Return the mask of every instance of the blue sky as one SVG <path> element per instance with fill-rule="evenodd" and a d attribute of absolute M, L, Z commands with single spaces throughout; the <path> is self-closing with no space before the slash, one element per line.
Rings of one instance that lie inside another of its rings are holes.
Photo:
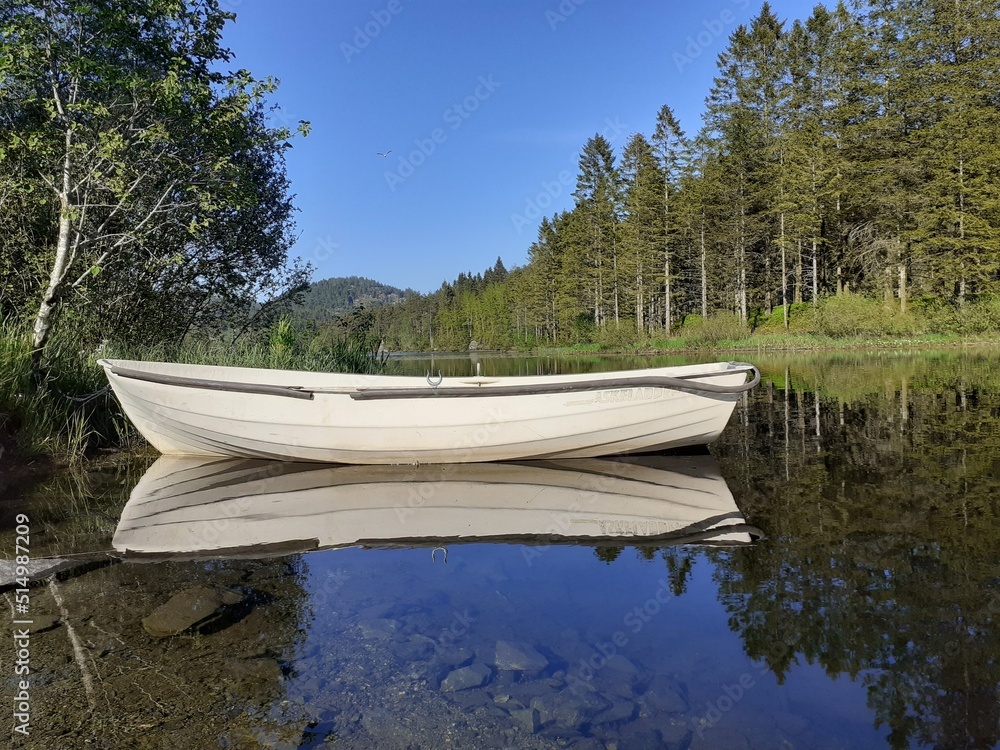
<path fill-rule="evenodd" d="M 736 25 L 749 22 L 761 9 L 753 0 L 640 0 L 615 3 L 607 0 L 290 0 L 221 0 L 222 7 L 238 15 L 224 32 L 224 42 L 235 55 L 230 67 L 279 78 L 282 84 L 273 99 L 291 126 L 301 119 L 311 121 L 311 135 L 296 140 L 286 159 L 295 198 L 299 238 L 293 253 L 313 263 L 316 279 L 353 274 L 428 293 L 464 271 L 480 272 L 501 257 L 508 268 L 524 264 L 541 216 L 571 207 L 579 153 L 588 137 L 601 131 L 618 150 L 635 131 L 650 135 L 659 106 L 669 104 L 688 134 L 696 133 L 719 55 Z M 807 18 L 815 2 L 772 0 L 771 6 L 781 19 Z"/>

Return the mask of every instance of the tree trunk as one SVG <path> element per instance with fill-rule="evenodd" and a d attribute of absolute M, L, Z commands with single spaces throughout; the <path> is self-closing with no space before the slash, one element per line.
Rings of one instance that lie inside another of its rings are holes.
<path fill-rule="evenodd" d="M 897 253 L 898 279 L 899 278 L 898 292 L 900 304 L 900 311 L 905 314 L 907 310 L 907 273 L 900 239 L 897 237 L 896 243 Z"/>
<path fill-rule="evenodd" d="M 665 291 L 664 314 L 665 327 L 666 335 L 669 336 L 671 331 L 672 319 L 671 290 L 669 255 L 665 255 Z"/>
<path fill-rule="evenodd" d="M 765 278 L 766 282 L 765 303 L 765 308 L 769 317 L 773 311 L 772 286 L 771 273 L 772 275 L 770 254 L 767 252 L 765 259 Z"/>
<path fill-rule="evenodd" d="M 794 297 L 794 303 L 799 304 L 803 303 L 803 296 L 802 292 L 803 284 L 802 242 L 801 239 L 797 239 L 797 246 L 795 276 Z"/>
<path fill-rule="evenodd" d="M 900 310 L 902 313 L 906 313 L 907 309 L 907 274 L 905 264 L 900 262 L 898 270 L 899 274 L 899 288 Z"/>
<path fill-rule="evenodd" d="M 619 290 L 617 264 L 617 251 L 613 250 L 613 274 L 614 280 L 613 284 L 614 306 L 615 325 L 618 326 L 620 322 L 619 309 Z"/>
<path fill-rule="evenodd" d="M 664 285 L 664 327 L 666 336 L 670 337 L 671 325 L 671 300 L 669 236 L 670 232 L 669 215 L 670 202 L 669 200 L 670 194 L 669 175 L 665 173 L 664 178 L 664 270 L 665 274 Z"/>
<path fill-rule="evenodd" d="M 701 300 L 702 318 L 707 320 L 707 272 L 705 235 L 704 222 L 704 210 L 703 210 L 700 236 L 701 252 Z"/>
<path fill-rule="evenodd" d="M 746 216 L 746 210 L 743 200 L 743 186 L 741 181 L 740 196 L 741 200 L 738 233 L 738 279 L 737 283 L 738 311 L 740 322 L 745 324 L 747 320 L 747 292 L 746 285 L 747 281 L 746 270 L 746 228 L 745 224 Z"/>
<path fill-rule="evenodd" d="M 789 328 L 789 317 L 787 293 L 787 274 L 785 236 L 785 215 L 783 211 L 780 215 L 780 244 L 781 266 L 781 286 L 783 317 L 783 325 L 786 330 Z"/>
<path fill-rule="evenodd" d="M 818 304 L 818 246 L 817 239 L 814 234 L 812 241 L 812 301 L 814 309 Z"/>
<path fill-rule="evenodd" d="M 71 184 L 71 166 L 72 130 L 67 130 L 65 137 L 65 151 L 63 165 L 61 190 L 58 195 L 59 201 L 59 212 L 58 231 L 55 256 L 50 274 L 49 282 L 43 295 L 33 328 L 33 338 L 32 365 L 37 372 L 46 344 L 50 337 L 53 323 L 63 285 L 73 259 L 70 240 L 72 207 L 70 202 Z"/>
<path fill-rule="evenodd" d="M 644 326 L 644 316 L 645 308 L 643 274 L 642 264 L 637 243 L 636 254 L 636 326 L 637 332 L 642 333 Z"/>

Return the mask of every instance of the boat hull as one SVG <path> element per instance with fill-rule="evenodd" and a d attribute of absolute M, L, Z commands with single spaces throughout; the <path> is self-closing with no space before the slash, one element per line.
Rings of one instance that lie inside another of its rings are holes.
<path fill-rule="evenodd" d="M 164 455 L 215 456 L 358 464 L 458 463 L 540 458 L 584 458 L 707 444 L 716 439 L 727 424 L 740 394 L 704 392 L 698 388 L 738 388 L 746 383 L 747 370 L 727 363 L 585 375 L 502 378 L 448 378 L 430 385 L 425 378 L 316 373 L 110 360 L 102 360 L 112 387 L 127 416 L 150 443 Z M 677 388 L 642 385 L 657 375 L 685 378 L 690 387 Z M 546 392 L 554 387 L 568 390 Z"/>

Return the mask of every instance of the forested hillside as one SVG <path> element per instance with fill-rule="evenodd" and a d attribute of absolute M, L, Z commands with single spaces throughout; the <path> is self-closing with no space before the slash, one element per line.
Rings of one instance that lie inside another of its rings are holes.
<path fill-rule="evenodd" d="M 407 296 L 417 294 L 411 289 L 403 290 L 366 278 L 355 276 L 325 279 L 311 284 L 302 301 L 295 309 L 296 313 L 307 319 L 322 322 L 331 320 L 341 313 L 349 312 L 359 307 L 369 308 L 376 305 L 397 303 Z"/>
<path fill-rule="evenodd" d="M 465 348 L 471 340 L 493 347 L 669 337 L 681 323 L 721 316 L 746 330 L 762 324 L 794 329 L 793 312 L 816 321 L 826 307 L 848 327 L 861 310 L 876 323 L 886 320 L 919 329 L 986 330 L 999 324 L 995 301 L 1000 271 L 1000 61 L 1000 13 L 994 0 L 892 2 L 879 0 L 829 9 L 819 4 L 808 19 L 780 20 L 766 3 L 751 24 L 736 28 L 720 58 L 701 127 L 689 136 L 666 103 L 651 118 L 651 133 L 634 133 L 619 153 L 598 133 L 582 145 L 573 208 L 542 220 L 526 265 L 498 278 L 464 276 L 429 296 L 418 296 L 380 312 L 379 326 L 390 345 L 405 348 L 442 348 Z"/>

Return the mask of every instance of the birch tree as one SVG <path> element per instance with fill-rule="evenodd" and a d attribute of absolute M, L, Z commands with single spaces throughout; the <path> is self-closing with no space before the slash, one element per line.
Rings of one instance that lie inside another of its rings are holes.
<path fill-rule="evenodd" d="M 45 253 L 46 269 L 33 326 L 34 359 L 37 367 L 61 307 L 86 293 L 91 281 L 129 268 L 186 262 L 175 241 L 164 258 L 162 238 L 170 237 L 197 245 L 222 209 L 238 207 L 247 194 L 238 188 L 245 177 L 238 156 L 286 142 L 290 134 L 284 128 L 246 128 L 247 120 L 261 115 L 264 98 L 276 88 L 273 80 L 258 80 L 243 70 L 225 74 L 215 68 L 231 58 L 220 42 L 222 28 L 233 16 L 220 10 L 216 0 L 128 0 L 113 3 L 105 0 L 9 2 L 0 3 L 0 79 L 6 82 L 0 94 L 9 108 L 11 96 L 20 96 L 18 118 L 2 135 L 2 164 L 18 158 L 45 192 L 51 218 Z"/>

